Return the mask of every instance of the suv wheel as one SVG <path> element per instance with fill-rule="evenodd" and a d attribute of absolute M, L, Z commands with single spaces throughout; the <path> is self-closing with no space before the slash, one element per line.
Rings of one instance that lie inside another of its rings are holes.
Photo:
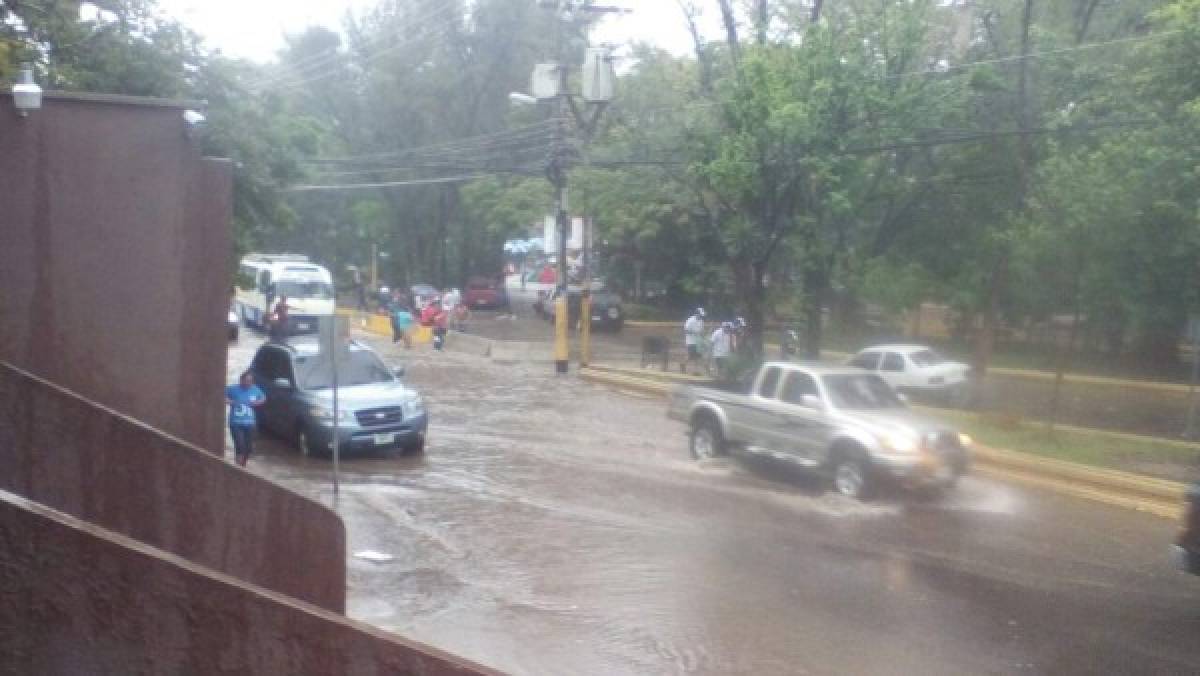
<path fill-rule="evenodd" d="M 296 439 L 296 444 L 298 449 L 302 455 L 307 458 L 315 457 L 316 450 L 312 443 L 310 435 L 306 428 L 302 426 L 297 430 Z"/>
<path fill-rule="evenodd" d="M 414 455 L 420 455 L 425 453 L 426 437 L 422 434 L 417 440 L 405 446 L 404 449 L 405 454 Z"/>
<path fill-rule="evenodd" d="M 875 482 L 871 476 L 869 466 L 858 454 L 848 454 L 839 459 L 833 467 L 833 484 L 836 491 L 843 495 L 860 500 L 867 500 L 874 494 Z"/>
<path fill-rule="evenodd" d="M 704 460 L 724 455 L 725 443 L 722 432 L 717 424 L 711 420 L 706 418 L 697 422 L 692 429 L 689 447 L 693 458 L 697 460 Z"/>

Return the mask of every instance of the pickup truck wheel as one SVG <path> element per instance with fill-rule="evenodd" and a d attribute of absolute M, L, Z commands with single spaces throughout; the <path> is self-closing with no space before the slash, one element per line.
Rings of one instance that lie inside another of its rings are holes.
<path fill-rule="evenodd" d="M 833 474 L 833 482 L 835 490 L 842 495 L 860 500 L 867 500 L 873 495 L 875 482 L 871 476 L 869 467 L 864 460 L 856 455 L 848 455 L 838 460 L 834 467 Z"/>
<path fill-rule="evenodd" d="M 716 423 L 711 420 L 704 419 L 697 422 L 692 429 L 690 440 L 690 450 L 694 459 L 700 460 L 709 459 L 723 455 L 725 450 L 725 442 L 721 431 Z"/>

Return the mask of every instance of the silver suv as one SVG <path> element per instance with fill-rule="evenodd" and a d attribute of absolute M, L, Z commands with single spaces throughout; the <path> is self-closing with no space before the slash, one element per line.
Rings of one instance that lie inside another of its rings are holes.
<path fill-rule="evenodd" d="M 338 424 L 339 454 L 399 448 L 414 453 L 424 452 L 428 417 L 422 397 L 402 382 L 403 369 L 391 369 L 366 345 L 351 341 L 346 363 L 339 362 L 337 391 L 339 401 Z M 324 455 L 331 452 L 334 428 L 332 370 L 320 351 L 316 338 L 299 338 L 286 342 L 267 342 L 257 352 L 251 367 L 257 383 L 267 394 L 267 402 L 256 410 L 259 426 L 268 432 L 293 441 L 304 455 Z"/>

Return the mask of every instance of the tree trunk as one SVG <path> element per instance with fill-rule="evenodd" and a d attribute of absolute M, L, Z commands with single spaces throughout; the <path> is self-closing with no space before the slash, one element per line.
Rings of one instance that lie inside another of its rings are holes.
<path fill-rule="evenodd" d="M 975 385 L 973 394 L 974 404 L 978 405 L 981 400 L 982 381 L 985 376 L 993 354 L 995 341 L 995 332 L 1000 303 L 1006 292 L 1010 253 L 1005 242 L 1001 240 L 998 244 L 1001 248 L 989 279 L 988 291 L 974 356 Z M 1020 130 L 1024 131 L 1030 129 L 1030 115 L 1028 95 L 1028 72 L 1034 0 L 1024 0 L 1021 22 L 1021 58 L 1018 68 L 1017 115 Z M 1029 134 L 1022 134 L 1019 139 L 1018 184 L 1014 213 L 1021 214 L 1026 208 L 1029 178 L 1033 168 L 1032 147 Z"/>
<path fill-rule="evenodd" d="M 829 284 L 829 276 L 820 266 L 809 264 L 803 276 L 803 293 L 804 339 L 801 353 L 806 360 L 820 360 L 821 343 L 823 338 L 823 326 L 822 322 L 825 299 Z"/>
<path fill-rule="evenodd" d="M 763 355 L 765 319 L 766 288 L 764 283 L 765 267 L 743 259 L 735 259 L 730 262 L 742 314 L 748 325 L 747 346 L 752 354 Z"/>

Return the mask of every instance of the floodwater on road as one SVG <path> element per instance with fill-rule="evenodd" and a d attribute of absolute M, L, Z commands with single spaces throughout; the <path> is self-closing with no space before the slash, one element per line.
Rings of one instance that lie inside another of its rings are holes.
<path fill-rule="evenodd" d="M 936 502 L 895 494 L 865 505 L 825 492 L 822 481 L 787 466 L 739 456 L 695 464 L 687 455 L 684 427 L 665 418 L 662 400 L 633 396 L 551 373 L 551 365 L 497 365 L 482 357 L 380 346 L 386 359 L 408 366 L 407 380 L 427 397 L 431 414 L 430 442 L 424 457 L 375 456 L 343 459 L 339 496 L 333 501 L 330 461 L 303 459 L 280 442 L 265 442 L 250 469 L 335 508 L 348 526 L 349 615 L 503 670 L 524 674 L 723 673 L 1200 673 L 1200 581 L 1171 571 L 1166 550 L 1176 527 L 1164 520 L 968 477 L 954 493 Z M 248 331 L 231 349 L 230 374 L 247 365 L 258 338 Z M 385 561 L 355 557 L 364 551 L 385 554 Z"/>

